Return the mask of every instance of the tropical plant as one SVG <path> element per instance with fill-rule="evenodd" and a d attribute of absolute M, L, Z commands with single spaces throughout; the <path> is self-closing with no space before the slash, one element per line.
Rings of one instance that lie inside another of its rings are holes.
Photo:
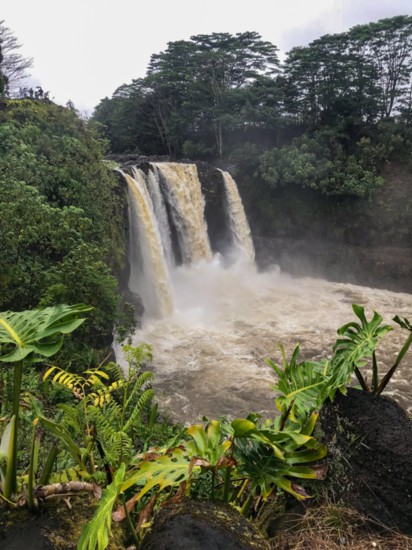
<path fill-rule="evenodd" d="M 259 426 L 251 418 L 245 419 L 237 419 L 232 422 L 236 450 L 234 454 L 238 459 L 237 475 L 246 476 L 247 484 L 251 484 L 251 490 L 241 509 L 242 513 L 247 515 L 254 498 L 265 501 L 276 488 L 282 489 L 300 500 L 310 497 L 303 487 L 294 482 L 292 478 L 315 479 L 324 479 L 326 472 L 326 466 L 317 467 L 312 465 L 326 456 L 327 448 L 312 436 L 318 413 L 312 413 L 306 422 L 298 428 L 295 422 L 294 429 L 278 429 L 276 420 L 265 420 Z M 301 464 L 311 464 L 307 467 Z"/>
<path fill-rule="evenodd" d="M 287 359 L 284 347 L 279 345 L 282 356 L 282 368 L 269 358 L 266 363 L 273 368 L 278 380 L 272 387 L 279 394 L 276 398 L 276 406 L 281 415 L 276 419 L 279 430 L 283 429 L 288 421 L 294 422 L 298 426 L 303 426 L 314 411 L 319 409 L 326 399 L 333 396 L 333 392 L 336 388 L 335 384 L 331 384 L 330 369 L 330 362 L 326 360 L 319 362 L 310 361 L 298 362 L 300 348 L 298 343 L 294 350 L 289 363 Z"/>
<path fill-rule="evenodd" d="M 247 516 L 254 500 L 257 508 L 277 488 L 287 491 L 299 499 L 309 498 L 306 491 L 288 478 L 323 479 L 327 468 L 313 466 L 312 463 L 324 457 L 326 453 L 326 447 L 318 443 L 311 435 L 318 415 L 313 414 L 300 430 L 279 431 L 271 421 L 258 424 L 253 416 L 247 419 L 237 419 L 230 423 L 214 420 L 208 421 L 206 425 L 196 424 L 189 427 L 184 438 L 160 449 L 153 449 L 134 457 L 124 475 L 123 482 L 110 489 L 111 498 L 105 507 L 100 509 L 100 514 L 110 514 L 118 496 L 123 495 L 123 504 L 113 515 L 117 520 L 126 519 L 136 505 L 140 506 L 139 525 L 150 515 L 157 501 L 171 498 L 175 500 L 190 494 L 201 478 L 205 478 L 209 486 L 208 497 L 229 502 Z M 103 549 L 97 539 L 97 530 L 102 530 L 104 524 L 109 530 L 109 523 L 101 517 L 98 523 L 96 516 L 84 530 L 81 539 L 81 550 Z M 132 496 L 125 502 L 124 494 L 132 490 Z M 101 540 L 106 540 L 107 531 Z"/>
<path fill-rule="evenodd" d="M 90 449 L 91 456 L 96 449 L 100 457 L 104 462 L 109 483 L 112 478 L 111 472 L 116 470 L 122 462 L 128 465 L 133 454 L 143 449 L 151 435 L 150 432 L 157 415 L 157 406 L 151 407 L 154 393 L 150 385 L 153 375 L 150 371 L 140 372 L 141 365 L 152 358 L 151 346 L 145 344 L 135 347 L 128 345 L 123 346 L 123 352 L 128 364 L 125 374 L 118 365 L 112 362 L 102 367 L 86 370 L 82 374 L 72 373 L 55 366 L 50 367 L 43 377 L 44 381 L 51 380 L 53 384 L 64 386 L 78 399 L 78 404 L 74 407 L 64 403 L 58 407 L 63 413 L 62 423 L 78 436 L 82 434 L 92 445 Z M 144 425 L 146 421 L 142 416 L 147 413 L 148 430 Z"/>
<path fill-rule="evenodd" d="M 347 383 L 350 377 L 354 373 L 364 391 L 381 394 L 401 362 L 412 342 L 412 328 L 410 322 L 405 317 L 402 321 L 397 315 L 393 320 L 410 333 L 398 354 L 393 366 L 389 369 L 383 378 L 379 382 L 378 364 L 376 350 L 382 339 L 389 331 L 393 330 L 392 326 L 382 324 L 383 320 L 382 316 L 375 311 L 372 320 L 368 321 L 365 315 L 364 307 L 354 304 L 351 307 L 361 323 L 353 321 L 346 324 L 338 329 L 339 337 L 333 348 L 334 354 L 331 361 L 331 371 L 337 383 L 343 385 Z M 372 369 L 372 382 L 370 387 L 360 369 L 368 364 L 371 359 Z"/>
<path fill-rule="evenodd" d="M 0 313 L 0 363 L 13 365 L 14 374 L 13 389 L 13 398 L 11 414 L 11 422 L 14 422 L 13 439 L 7 459 L 6 473 L 2 493 L 7 500 L 17 488 L 17 448 L 21 391 L 23 371 L 24 365 L 41 361 L 45 358 L 49 358 L 59 351 L 63 343 L 64 335 L 70 334 L 84 322 L 85 318 L 79 316 L 91 310 L 83 304 L 71 305 L 73 306 L 63 305 L 46 308 L 42 310 L 35 310 L 19 312 L 8 312 Z"/>

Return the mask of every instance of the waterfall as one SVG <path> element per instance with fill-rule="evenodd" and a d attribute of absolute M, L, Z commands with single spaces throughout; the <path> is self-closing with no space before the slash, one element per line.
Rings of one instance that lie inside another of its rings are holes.
<path fill-rule="evenodd" d="M 249 228 L 235 183 L 228 174 L 216 175 L 211 169 L 204 172 L 212 175 L 208 185 L 203 185 L 207 202 L 206 216 L 212 230 L 210 246 L 204 216 L 205 200 L 202 195 L 196 165 L 164 163 L 146 164 L 144 172 L 138 167 L 128 168 L 134 177 L 122 172 L 128 188 L 130 225 L 129 258 L 131 269 L 129 287 L 141 296 L 146 310 L 142 324 L 133 338 L 134 346 L 146 341 L 153 346 L 155 386 L 162 396 L 162 407 L 179 422 L 196 422 L 203 416 L 244 416 L 246 411 L 257 411 L 268 417 L 273 416 L 273 373 L 264 360 L 271 356 L 277 363 L 283 359 L 276 351 L 276 342 L 284 343 L 289 357 L 298 340 L 305 353 L 315 352 L 317 358 L 329 356 L 331 347 L 336 338 L 336 328 L 353 319 L 349 304 L 354 302 L 368 307 L 370 317 L 376 309 L 388 320 L 396 316 L 409 317 L 412 310 L 412 295 L 308 278 L 298 279 L 282 273 L 276 268 L 261 273 L 252 265 L 253 251 Z M 389 391 L 412 413 L 410 374 L 407 363 L 397 369 Z M 381 362 L 389 369 L 405 338 L 396 327 L 389 335 Z M 232 243 L 249 258 L 249 262 L 229 262 L 218 253 L 212 258 L 211 246 L 224 254 L 226 242 Z M 115 344 L 117 360 L 127 369 L 120 345 Z M 226 213 L 221 207 L 220 200 L 225 203 Z M 165 261 L 169 253 L 172 261 Z M 224 179 L 226 195 L 222 186 Z"/>
<path fill-rule="evenodd" d="M 141 297 L 148 315 L 158 317 L 164 317 L 170 315 L 173 310 L 173 305 L 170 275 L 167 267 L 159 230 L 150 197 L 147 191 L 143 171 L 133 169 L 134 178 L 125 173 L 121 172 L 127 183 L 128 188 L 129 204 L 130 243 L 129 250 L 130 269 L 129 287 L 131 291 L 138 293 Z"/>
<path fill-rule="evenodd" d="M 150 163 L 149 168 L 144 171 L 136 166 L 129 168 L 131 175 L 119 170 L 127 182 L 129 201 L 129 220 L 130 230 L 129 249 L 130 273 L 129 286 L 130 290 L 139 294 L 145 304 L 145 317 L 169 317 L 175 309 L 174 299 L 178 309 L 183 306 L 182 295 L 189 292 L 185 287 L 185 278 L 191 277 L 187 270 L 195 272 L 200 265 L 211 263 L 212 255 L 205 218 L 205 201 L 195 164 L 161 163 Z M 249 264 L 253 264 L 254 252 L 250 231 L 236 184 L 229 174 L 222 172 L 226 191 L 226 209 L 230 224 L 231 237 L 227 236 L 228 241 L 233 240 L 237 254 L 247 258 Z M 205 293 L 207 284 L 200 281 L 200 286 L 190 298 L 196 300 L 196 295 L 200 305 Z M 186 271 L 182 271 L 183 266 L 177 267 L 174 254 L 177 253 L 177 261 L 182 260 Z M 216 254 L 214 263 L 220 264 L 220 256 Z M 211 266 L 212 271 L 217 267 Z"/>
<path fill-rule="evenodd" d="M 202 193 L 196 165 L 192 164 L 164 163 L 154 163 L 163 177 L 166 185 L 171 213 L 176 229 L 184 263 L 195 263 L 201 260 L 210 260 L 212 256 L 204 214 L 205 202 Z"/>
<path fill-rule="evenodd" d="M 160 176 L 158 166 L 153 166 L 153 171 L 149 170 L 147 178 L 148 188 L 154 208 L 154 212 L 158 223 L 162 242 L 166 261 L 169 268 L 173 267 L 175 262 L 173 256 L 171 234 L 167 213 L 166 207 L 160 187 Z"/>
<path fill-rule="evenodd" d="M 220 170 L 222 174 L 224 182 L 226 194 L 228 216 L 230 221 L 230 226 L 236 250 L 251 263 L 254 263 L 255 256 L 255 252 L 251 235 L 251 231 L 246 216 L 241 198 L 239 194 L 237 186 L 231 175 L 227 172 Z"/>

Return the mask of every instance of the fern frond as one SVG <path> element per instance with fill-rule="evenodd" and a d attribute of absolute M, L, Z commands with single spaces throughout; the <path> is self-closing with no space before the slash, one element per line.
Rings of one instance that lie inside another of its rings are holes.
<path fill-rule="evenodd" d="M 61 368 L 56 366 L 51 366 L 46 372 L 43 377 L 43 381 L 45 381 L 53 374 L 54 374 L 51 379 L 54 384 L 58 384 L 63 386 L 70 390 L 78 399 L 84 397 L 84 387 L 85 379 L 81 376 L 75 373 L 71 373 Z"/>
<path fill-rule="evenodd" d="M 153 373 L 148 371 L 141 374 L 133 381 L 129 384 L 133 387 L 132 388 L 126 402 L 126 410 L 130 410 L 131 407 L 134 403 L 134 401 L 140 391 L 145 391 L 150 381 L 154 378 Z"/>
<path fill-rule="evenodd" d="M 126 433 L 129 433 L 131 429 L 135 427 L 139 424 L 141 413 L 144 407 L 153 399 L 154 395 L 154 391 L 151 389 L 146 389 L 139 398 L 123 428 Z"/>
<path fill-rule="evenodd" d="M 82 470 L 78 466 L 74 467 L 69 467 L 59 471 L 51 474 L 49 481 L 50 484 L 57 483 L 66 483 L 70 481 L 82 481 L 90 479 L 90 474 L 86 470 Z"/>
<path fill-rule="evenodd" d="M 117 403 L 113 401 L 105 405 L 104 409 L 90 405 L 88 406 L 87 410 L 91 420 L 94 424 L 100 441 L 110 440 L 113 435 L 119 430 L 119 421 L 117 417 L 120 413 L 118 411 L 119 407 Z"/>
<path fill-rule="evenodd" d="M 82 410 L 77 407 L 62 403 L 57 406 L 59 410 L 63 413 L 59 421 L 63 425 L 73 431 L 73 433 L 78 434 L 83 432 L 83 415 Z"/>
<path fill-rule="evenodd" d="M 125 382 L 124 380 L 119 380 L 114 382 L 108 386 L 104 384 L 101 387 L 95 388 L 95 391 L 89 394 L 88 397 L 90 399 L 94 406 L 103 407 L 105 403 L 108 403 L 112 398 L 112 393 L 124 386 Z"/>
<path fill-rule="evenodd" d="M 111 362 L 106 365 L 105 366 L 106 370 L 110 373 L 110 378 L 116 381 L 123 380 L 124 380 L 124 373 L 122 369 L 117 363 Z"/>
<path fill-rule="evenodd" d="M 132 441 L 128 434 L 124 432 L 116 432 L 112 437 L 111 442 L 110 440 L 111 446 L 110 452 L 115 454 L 117 464 L 124 462 L 128 463 L 130 461 L 132 453 Z"/>

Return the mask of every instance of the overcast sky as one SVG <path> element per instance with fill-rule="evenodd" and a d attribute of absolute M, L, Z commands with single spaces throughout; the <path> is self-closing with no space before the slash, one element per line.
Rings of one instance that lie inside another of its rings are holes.
<path fill-rule="evenodd" d="M 23 45 L 20 51 L 23 55 L 35 59 L 31 74 L 56 102 L 65 104 L 70 98 L 80 111 L 90 113 L 103 97 L 110 96 L 119 85 L 144 76 L 151 54 L 163 51 L 168 42 L 188 38 L 193 35 L 220 32 L 234 33 L 255 30 L 266 40 L 278 46 L 282 54 L 295 46 L 304 45 L 326 33 L 342 32 L 355 25 L 397 15 L 412 15 L 412 0 L 202 0 L 154 0 L 1 0 L 0 16 Z"/>

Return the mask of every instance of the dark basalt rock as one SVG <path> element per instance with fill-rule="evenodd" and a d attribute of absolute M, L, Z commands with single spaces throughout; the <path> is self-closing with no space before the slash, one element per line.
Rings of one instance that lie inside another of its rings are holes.
<path fill-rule="evenodd" d="M 213 253 L 218 252 L 222 254 L 233 245 L 233 239 L 230 227 L 228 216 L 225 211 L 226 205 L 226 195 L 223 177 L 222 173 L 216 168 L 205 162 L 196 162 L 198 172 L 203 194 L 205 198 L 205 217 L 208 229 L 208 234 Z"/>
<path fill-rule="evenodd" d="M 412 423 L 402 408 L 389 398 L 370 394 L 349 388 L 347 396 L 337 395 L 333 403 L 329 403 L 322 409 L 320 417 L 320 427 L 324 433 L 331 457 L 332 490 L 336 496 L 363 514 L 387 526 L 399 529 L 406 534 L 412 535 Z"/>
<path fill-rule="evenodd" d="M 242 516 L 230 506 L 209 501 L 198 501 L 185 499 L 180 502 L 168 505 L 161 509 L 155 518 L 154 523 L 149 533 L 142 542 L 141 550 L 269 550 L 269 545 L 255 528 Z"/>

